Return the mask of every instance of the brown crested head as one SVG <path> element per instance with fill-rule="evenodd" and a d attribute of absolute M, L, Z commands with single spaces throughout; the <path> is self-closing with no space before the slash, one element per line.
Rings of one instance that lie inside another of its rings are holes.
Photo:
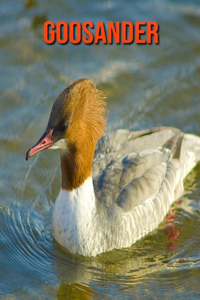
<path fill-rule="evenodd" d="M 47 129 L 55 128 L 52 136 L 55 140 L 58 139 L 65 138 L 68 144 L 74 144 L 78 147 L 82 142 L 95 145 L 98 140 L 103 134 L 106 124 L 107 115 L 106 102 L 102 100 L 106 98 L 102 92 L 98 90 L 92 80 L 86 79 L 79 79 L 69 86 L 60 94 L 56 100 L 53 105 L 48 124 Z"/>
<path fill-rule="evenodd" d="M 95 147 L 97 142 L 102 135 L 106 127 L 107 111 L 105 99 L 105 95 L 97 89 L 93 81 L 88 79 L 79 79 L 69 86 L 58 96 L 53 105 L 48 124 L 45 133 L 35 145 L 28 150 L 26 157 L 27 159 L 31 156 L 49 147 L 62 148 L 61 155 L 62 181 L 62 188 L 69 190 L 73 190 L 82 184 L 91 174 L 91 170 Z"/>

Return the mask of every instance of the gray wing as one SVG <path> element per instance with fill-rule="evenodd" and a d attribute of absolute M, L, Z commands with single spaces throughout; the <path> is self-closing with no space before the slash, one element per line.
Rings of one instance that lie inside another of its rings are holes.
<path fill-rule="evenodd" d="M 96 197 L 102 203 L 109 207 L 115 203 L 125 211 L 130 211 L 136 206 L 144 201 L 149 197 L 154 198 L 166 176 L 167 170 L 172 158 L 179 158 L 183 134 L 180 130 L 173 128 L 161 127 L 142 131 L 133 132 L 125 130 L 118 130 L 110 134 L 105 135 L 99 142 L 96 149 L 93 165 L 93 179 Z"/>

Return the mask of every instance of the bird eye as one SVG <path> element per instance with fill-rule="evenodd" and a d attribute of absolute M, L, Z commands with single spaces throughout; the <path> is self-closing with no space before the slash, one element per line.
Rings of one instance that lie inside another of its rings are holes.
<path fill-rule="evenodd" d="M 65 131 L 67 127 L 67 125 L 63 120 L 60 125 L 60 129 L 61 131 Z"/>

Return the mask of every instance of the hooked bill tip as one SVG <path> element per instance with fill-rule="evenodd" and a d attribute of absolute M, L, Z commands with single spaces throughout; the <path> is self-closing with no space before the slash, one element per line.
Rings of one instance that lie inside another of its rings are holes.
<path fill-rule="evenodd" d="M 26 157 L 25 158 L 27 162 L 28 160 L 30 156 L 29 157 L 30 148 L 26 153 Z"/>

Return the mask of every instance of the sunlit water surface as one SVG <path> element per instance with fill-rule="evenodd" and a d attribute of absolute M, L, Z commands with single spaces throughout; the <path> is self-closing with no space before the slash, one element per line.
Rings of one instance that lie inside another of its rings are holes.
<path fill-rule="evenodd" d="M 51 215 L 54 202 L 60 187 L 60 176 L 59 155 L 57 151 L 46 151 L 25 162 L 25 152 L 42 134 L 46 125 L 53 100 L 72 81 L 81 77 L 93 78 L 99 88 L 105 92 L 110 113 L 108 124 L 108 132 L 118 128 L 126 128 L 134 130 L 163 125 L 175 126 L 187 132 L 200 134 L 200 30 L 200 10 L 199 1 L 146 0 L 142 1 L 115 0 L 111 1 L 67 1 L 12 0 L 0 2 L 1 29 L 0 34 L 0 58 L 1 62 L 0 75 L 0 129 L 0 295 L 1 299 L 200 299 L 200 163 L 185 181 L 185 193 L 173 206 L 168 217 L 157 229 L 128 249 L 118 250 L 103 254 L 95 258 L 75 257 L 63 251 L 53 239 L 51 232 Z M 95 45 L 46 45 L 43 41 L 43 23 L 48 20 L 82 21 L 91 20 L 95 25 L 97 21 L 148 20 L 158 21 L 160 27 L 160 45 Z"/>

